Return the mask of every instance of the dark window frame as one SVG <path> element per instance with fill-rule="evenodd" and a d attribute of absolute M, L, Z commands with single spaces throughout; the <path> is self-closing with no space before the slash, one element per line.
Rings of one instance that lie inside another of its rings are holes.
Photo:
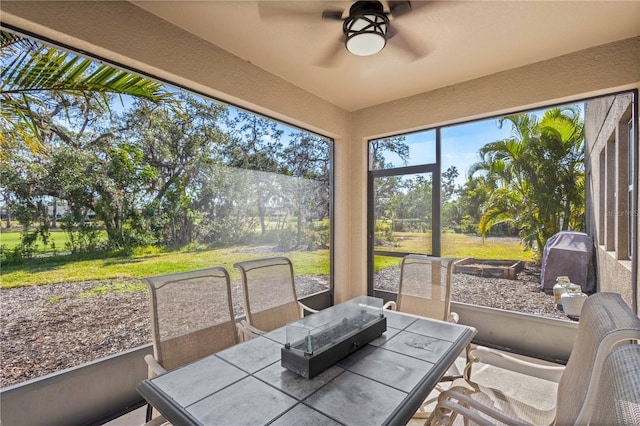
<path fill-rule="evenodd" d="M 375 177 L 407 174 L 409 168 L 413 174 L 417 171 L 428 171 L 421 166 L 412 166 L 408 168 L 393 168 L 381 170 L 371 170 L 371 166 L 367 168 L 367 283 L 367 289 L 368 295 L 374 295 L 374 258 L 375 254 L 396 257 L 403 257 L 403 252 L 374 251 L 374 217 L 373 182 Z M 578 97 L 573 100 L 548 104 L 533 108 L 521 109 L 514 109 L 513 111 L 471 120 L 463 120 L 436 127 L 427 127 L 420 131 L 436 130 L 436 166 L 441 169 L 441 129 L 486 120 L 495 119 L 509 115 L 549 109 L 556 107 L 578 103 L 585 103 L 591 100 L 622 94 L 632 94 L 632 114 L 631 121 L 638 123 L 638 89 L 618 91 L 590 97 Z M 632 178 L 633 192 L 630 196 L 629 229 L 631 234 L 629 256 L 632 261 L 632 283 L 638 282 L 637 260 L 638 240 L 634 234 L 638 228 L 638 212 L 639 204 L 637 187 L 638 183 L 639 151 L 637 144 L 639 131 L 637 124 L 631 132 L 633 137 L 633 152 L 629 154 L 630 165 L 635 173 Z M 433 234 L 436 233 L 435 217 L 437 208 L 438 214 L 438 235 L 441 230 L 440 221 L 441 199 L 440 201 L 441 170 L 437 174 L 438 188 L 438 197 L 434 199 L 434 219 Z M 638 289 L 633 284 L 633 309 L 637 311 L 636 301 Z M 414 132 L 392 134 L 386 137 L 397 137 Z M 367 158 L 371 159 L 371 153 L 369 152 L 370 142 L 376 139 L 370 139 L 368 143 Z M 440 245 L 436 253 L 435 244 L 432 256 L 440 255 Z M 435 195 L 436 189 L 436 176 L 434 173 L 433 183 Z M 600 236 L 601 227 L 597 226 L 595 231 Z M 585 162 L 587 156 L 585 151 Z"/>

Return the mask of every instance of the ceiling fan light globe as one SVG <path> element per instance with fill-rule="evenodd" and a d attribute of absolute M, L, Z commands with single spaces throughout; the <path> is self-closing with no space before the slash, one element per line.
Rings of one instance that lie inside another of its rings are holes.
<path fill-rule="evenodd" d="M 369 56 L 380 52 L 384 47 L 386 43 L 386 38 L 377 33 L 360 33 L 349 38 L 346 42 L 346 48 L 351 53 L 358 56 Z"/>
<path fill-rule="evenodd" d="M 345 44 L 348 51 L 357 56 L 369 56 L 377 53 L 385 47 L 389 28 L 389 21 L 386 15 L 382 11 L 382 6 L 377 2 L 357 2 L 353 6 L 349 17 L 343 22 L 343 30 L 345 37 Z M 370 8 L 365 10 L 362 8 Z"/>

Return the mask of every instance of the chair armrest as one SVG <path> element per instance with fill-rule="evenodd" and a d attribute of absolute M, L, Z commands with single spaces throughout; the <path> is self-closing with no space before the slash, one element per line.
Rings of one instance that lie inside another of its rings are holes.
<path fill-rule="evenodd" d="M 167 370 L 158 363 L 152 355 L 149 354 L 144 357 L 144 359 L 148 366 L 153 376 L 156 376 L 165 373 Z"/>
<path fill-rule="evenodd" d="M 456 323 L 456 325 L 459 321 L 459 315 L 455 312 L 450 312 L 448 320 L 449 322 Z"/>
<path fill-rule="evenodd" d="M 433 413 L 433 420 L 432 425 L 449 425 L 453 423 L 453 419 L 458 415 L 460 415 L 476 424 L 484 426 L 494 425 L 498 422 L 512 426 L 527 426 L 527 423 L 516 420 L 506 416 L 502 413 L 475 400 L 468 395 L 469 390 L 461 388 L 452 388 L 441 393 Z M 485 417 L 480 415 L 479 412 L 496 420 L 491 422 Z"/>
<path fill-rule="evenodd" d="M 241 336 L 243 336 L 248 339 L 254 338 L 259 336 L 265 333 L 264 331 L 260 330 L 253 326 L 245 320 L 242 320 L 238 323 L 236 323 L 237 329 L 241 332 Z M 245 340 L 247 339 L 242 339 Z"/>
<path fill-rule="evenodd" d="M 311 308 L 298 301 L 299 307 L 304 311 L 306 311 L 310 313 L 315 313 L 319 312 L 318 310 Z"/>
<path fill-rule="evenodd" d="M 559 382 L 562 374 L 565 368 L 564 366 L 550 366 L 537 364 L 529 362 L 513 357 L 501 352 L 483 346 L 479 346 L 470 351 L 470 358 L 466 370 L 472 362 L 480 362 L 535 377 L 555 382 Z"/>
<path fill-rule="evenodd" d="M 387 309 L 395 311 L 396 309 L 397 311 L 397 305 L 395 301 L 389 301 L 383 305 L 383 309 Z"/>

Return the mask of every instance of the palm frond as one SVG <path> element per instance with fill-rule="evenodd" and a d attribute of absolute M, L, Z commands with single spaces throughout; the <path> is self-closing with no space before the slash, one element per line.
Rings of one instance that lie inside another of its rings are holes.
<path fill-rule="evenodd" d="M 487 232 L 493 227 L 501 223 L 513 223 L 514 219 L 512 215 L 508 212 L 506 212 L 498 208 L 492 208 L 487 210 L 483 216 L 482 216 L 478 225 L 478 231 L 482 238 L 483 242 L 486 237 Z"/>
<path fill-rule="evenodd" d="M 3 128 L 24 140 L 29 144 L 35 153 L 42 147 L 32 143 L 37 140 L 41 146 L 43 141 L 38 122 L 34 116 L 33 111 L 46 109 L 46 103 L 42 98 L 43 93 L 53 93 L 75 97 L 93 98 L 106 109 L 110 109 L 108 94 L 127 95 L 166 105 L 176 112 L 180 112 L 180 104 L 174 93 L 168 90 L 160 83 L 105 65 L 99 65 L 90 60 L 37 43 L 3 31 L 0 35 L 0 44 L 2 48 L 3 67 L 0 71 L 0 97 Z"/>

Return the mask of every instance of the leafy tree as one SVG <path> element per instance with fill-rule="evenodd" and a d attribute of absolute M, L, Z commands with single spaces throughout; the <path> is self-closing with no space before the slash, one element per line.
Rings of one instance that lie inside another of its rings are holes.
<path fill-rule="evenodd" d="M 188 94 L 183 94 L 178 98 L 183 106 L 179 113 L 161 108 L 157 108 L 154 104 L 144 101 L 137 102 L 136 107 L 125 118 L 127 122 L 135 123 L 121 136 L 137 147 L 141 154 L 140 163 L 150 168 L 146 175 L 149 179 L 148 184 L 139 189 L 146 192 L 138 203 L 138 209 L 144 209 L 143 214 L 150 229 L 160 243 L 170 246 L 179 246 L 193 242 L 195 225 L 200 220 L 197 206 L 203 204 L 200 200 L 202 189 L 206 186 L 211 166 L 220 155 L 218 146 L 227 144 L 228 135 L 220 129 L 219 123 L 227 114 L 227 107 L 216 102 L 202 100 Z"/>
<path fill-rule="evenodd" d="M 15 197 L 16 203 L 24 206 L 35 203 L 48 204 L 62 200 L 68 205 L 69 213 L 76 223 L 83 225 L 89 211 L 97 212 L 104 221 L 113 243 L 118 246 L 122 245 L 121 239 L 115 239 L 117 232 L 111 232 L 115 228 L 121 229 L 122 217 L 119 204 L 111 205 L 106 201 L 122 189 L 113 183 L 114 179 L 110 155 L 114 137 L 114 126 L 103 112 L 100 105 L 92 98 L 86 98 L 78 101 L 63 94 L 53 94 L 46 102 L 50 105 L 65 105 L 66 112 L 61 108 L 53 108 L 50 114 L 41 122 L 52 131 L 47 134 L 47 145 L 53 149 L 35 153 L 20 144 L 9 145 L 0 163 L 0 167 L 4 174 L 11 177 L 3 183 L 3 187 Z M 48 223 L 48 219 L 45 208 L 45 214 L 38 217 L 35 213 L 29 222 L 23 217 L 23 226 L 31 222 Z M 119 212 L 115 216 L 115 221 L 110 222 L 103 213 L 110 210 Z"/>
<path fill-rule="evenodd" d="M 256 177 L 260 172 L 230 168 L 220 163 L 215 163 L 206 166 L 201 172 L 204 179 L 195 206 L 199 216 L 195 233 L 195 237 L 198 242 L 213 246 L 226 246 L 236 244 L 244 244 L 249 242 L 258 225 L 257 216 L 255 212 L 254 191 L 250 184 L 260 177 Z"/>
<path fill-rule="evenodd" d="M 458 191 L 458 197 L 455 203 L 459 221 L 459 230 L 463 233 L 474 233 L 478 232 L 478 226 L 484 210 L 484 206 L 494 188 L 493 189 L 483 176 L 467 176 L 466 182 Z"/>
<path fill-rule="evenodd" d="M 266 224 L 267 206 L 273 194 L 277 192 L 272 179 L 281 169 L 281 161 L 283 146 L 281 140 L 283 132 L 275 121 L 239 110 L 235 115 L 230 117 L 227 124 L 229 131 L 233 138 L 228 146 L 229 150 L 226 154 L 226 163 L 232 167 L 267 172 L 271 174 L 261 175 L 262 178 L 252 183 L 255 190 L 255 200 L 260 225 L 261 235 L 265 235 L 267 228 Z"/>
<path fill-rule="evenodd" d="M 96 199 L 96 191 L 105 180 L 98 177 L 113 128 L 101 134 L 99 128 L 111 111 L 112 97 L 126 95 L 177 108 L 173 94 L 159 83 L 59 50 L 5 31 L 0 31 L 0 59 L 3 67 L 0 73 L 0 128 L 0 140 L 2 168 L 7 175 L 8 169 L 22 166 L 23 173 L 14 175 L 3 188 L 4 199 L 27 206 L 35 200 L 42 204 L 54 203 L 54 214 L 58 199 L 66 200 L 75 218 L 82 224 L 87 213 L 105 204 L 105 198 Z M 25 151 L 11 157 L 15 145 L 27 147 L 41 158 L 26 155 Z M 49 221 L 46 212 L 38 221 Z M 89 154 L 101 151 L 103 157 Z M 117 212 L 117 206 L 108 206 Z"/>
<path fill-rule="evenodd" d="M 399 137 L 393 137 L 374 140 L 369 142 L 369 156 L 370 168 L 373 170 L 406 166 L 409 158 L 410 152 L 409 146 L 405 143 L 406 137 L 401 136 Z M 402 165 L 396 165 L 386 162 L 385 153 L 394 153 L 400 158 Z"/>
<path fill-rule="evenodd" d="M 408 225 L 410 229 L 404 229 L 416 232 L 425 232 L 432 229 L 432 196 L 433 188 L 431 176 L 418 175 L 411 179 L 404 179 L 404 190 L 398 194 L 399 203 L 400 207 L 396 216 L 399 219 L 404 219 Z"/>
<path fill-rule="evenodd" d="M 401 203 L 400 196 L 405 180 L 399 176 L 391 176 L 387 177 L 377 177 L 374 182 L 375 186 L 374 190 L 375 194 L 374 219 L 375 225 L 376 245 L 383 245 L 389 242 L 393 243 L 392 238 L 393 229 L 392 222 L 397 216 Z M 378 170 L 406 166 L 410 155 L 410 151 L 409 146 L 405 143 L 406 138 L 402 136 L 381 139 L 370 141 L 369 146 L 369 166 L 371 170 Z M 386 154 L 395 154 L 400 158 L 401 164 L 397 165 L 387 161 Z"/>
<path fill-rule="evenodd" d="M 452 227 L 461 219 L 458 209 L 458 203 L 455 197 L 456 197 L 457 190 L 455 186 L 455 179 L 459 176 L 459 172 L 455 166 L 450 166 L 447 170 L 442 173 L 441 180 L 441 184 L 442 224 L 443 228 Z"/>
<path fill-rule="evenodd" d="M 484 237 L 490 228 L 501 223 L 509 224 L 519 230 L 526 246 L 539 251 L 543 248 L 548 238 L 559 231 L 571 226 L 575 229 L 582 229 L 584 222 L 583 210 L 584 200 L 584 131 L 577 107 L 567 106 L 546 111 L 541 119 L 532 114 L 519 114 L 508 116 L 500 120 L 500 124 L 511 123 L 513 135 L 508 139 L 489 143 L 480 150 L 481 161 L 472 165 L 470 176 L 483 172 L 486 186 L 492 189 L 490 198 L 485 205 L 485 211 L 479 223 L 479 232 Z"/>
<path fill-rule="evenodd" d="M 70 238 L 70 248 L 74 251 L 99 248 L 101 228 L 106 230 L 109 246 L 117 248 L 149 244 L 180 246 L 194 242 L 221 245 L 247 242 L 260 224 L 263 236 L 268 229 L 267 215 L 283 210 L 297 218 L 296 246 L 305 243 L 310 248 L 320 246 L 329 238 L 315 235 L 329 216 L 329 154 L 325 140 L 302 132 L 294 132 L 286 149 L 281 141 L 283 133 L 282 127 L 270 120 L 243 112 L 231 113 L 225 105 L 183 93 L 179 96 L 157 84 L 7 33 L 1 33 L 3 65 L 0 98 L 2 105 L 2 153 L 0 161 L 1 196 L 23 223 L 40 223 L 48 228 L 47 205 L 60 202 L 69 212 L 63 225 Z M 89 227 L 83 223 L 90 213 L 97 221 Z M 119 98 L 124 108 L 113 109 Z M 283 220 L 281 232 L 289 225 Z"/>
<path fill-rule="evenodd" d="M 455 179 L 459 176 L 459 172 L 455 166 L 450 166 L 447 170 L 442 173 L 441 182 L 442 191 L 441 192 L 442 199 L 445 203 L 452 200 L 454 196 L 456 191 L 455 184 Z"/>
<path fill-rule="evenodd" d="M 291 177 L 284 179 L 282 193 L 287 197 L 286 203 L 291 206 L 297 219 L 296 224 L 296 246 L 302 245 L 305 233 L 308 237 L 307 246 L 311 249 L 324 246 L 328 241 L 328 235 L 319 237 L 319 241 L 313 234 L 314 221 L 321 221 L 329 218 L 330 193 L 329 192 L 330 168 L 327 142 L 323 139 L 305 132 L 294 132 L 289 137 L 289 144 L 283 151 L 284 174 Z"/>

